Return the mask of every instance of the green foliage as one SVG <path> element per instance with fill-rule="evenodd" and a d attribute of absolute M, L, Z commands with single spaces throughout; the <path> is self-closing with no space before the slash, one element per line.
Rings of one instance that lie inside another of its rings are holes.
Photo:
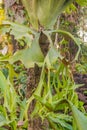
<path fill-rule="evenodd" d="M 81 6 L 87 6 L 87 0 L 76 0 L 77 3 Z"/>
<path fill-rule="evenodd" d="M 74 60 L 78 60 L 78 58 L 81 48 L 81 44 L 80 46 L 81 42 L 80 39 L 75 37 L 70 33 L 66 31 L 62 30 L 52 30 L 48 31 L 44 31 L 44 32 L 47 36 L 51 44 L 52 42 L 50 35 L 50 34 L 55 33 L 59 33 L 65 36 L 66 35 L 74 41 L 78 48 L 78 50 Z"/>
<path fill-rule="evenodd" d="M 45 0 L 47 1 L 39 0 L 32 0 L 32 3 L 31 0 L 22 0 L 22 2 L 24 6 L 27 11 L 28 15 L 30 19 L 30 23 L 31 23 L 34 29 L 38 29 L 39 28 L 38 25 L 39 27 L 38 23 L 38 21 L 40 25 L 47 29 L 48 29 L 52 28 L 56 21 L 58 17 L 58 15 L 60 15 L 66 8 L 68 9 L 66 10 L 69 12 L 71 11 L 69 10 L 70 8 L 73 9 L 75 10 L 75 6 L 72 4 L 74 0 L 58 0 L 60 1 L 56 0 L 55 1 L 53 0 Z M 86 6 L 87 4 L 87 0 L 76 0 L 77 3 L 81 6 Z M 72 6 L 69 8 L 67 8 L 68 7 L 68 6 Z M 71 4 L 73 5 L 70 5 Z"/>
<path fill-rule="evenodd" d="M 79 61 L 80 62 L 76 63 L 76 67 L 75 67 L 77 71 L 78 72 L 82 74 L 86 74 L 87 72 L 87 47 L 86 44 L 85 46 L 83 42 L 81 46 L 81 51 Z"/>
<path fill-rule="evenodd" d="M 17 129 L 18 121 L 23 121 L 25 113 L 26 102 L 25 98 L 22 102 L 19 98 L 19 97 L 10 81 L 9 82 L 9 77 L 6 79 L 2 72 L 0 70 L 0 92 L 2 96 L 1 97 L 1 101 L 3 98 L 3 107 L 1 103 L 0 105 L 0 129 L 4 126 L 8 126 L 10 128 L 11 126 L 11 129 L 15 130 Z M 17 114 L 20 109 L 20 114 L 18 119 Z M 21 127 L 25 125 L 25 123 L 23 123 Z"/>
<path fill-rule="evenodd" d="M 30 48 L 27 48 L 23 50 L 16 52 L 9 60 L 9 61 L 11 64 L 15 62 L 21 60 L 19 61 L 23 61 L 22 62 L 25 66 L 25 67 L 29 68 L 30 67 L 34 67 L 34 65 L 35 63 L 39 65 L 42 64 L 44 58 L 38 43 L 39 35 L 37 35 L 35 39 L 34 39 L 32 44 Z"/>
<path fill-rule="evenodd" d="M 39 24 L 45 28 L 51 28 L 55 23 L 57 19 L 58 15 L 60 15 L 63 10 L 72 2 L 74 1 L 72 0 L 58 0 L 60 1 L 56 0 L 55 1 L 53 0 L 45 0 L 47 1 L 39 0 L 31 0 L 33 1 L 29 0 L 22 0 L 22 2 L 24 6 L 28 13 L 30 20 L 30 22 L 34 28 L 34 29 L 38 29 L 38 21 L 39 23 Z"/>
<path fill-rule="evenodd" d="M 69 104 L 72 110 L 73 116 L 77 126 L 78 130 L 85 130 L 87 126 L 87 116 L 84 116 L 83 113 L 78 110 L 73 104 L 69 102 Z M 79 118 L 78 119 L 78 117 L 79 117 Z"/>
<path fill-rule="evenodd" d="M 46 65 L 42 70 L 41 79 L 39 84 L 36 90 L 33 95 L 36 100 L 37 100 L 36 105 L 32 114 L 32 117 L 37 115 L 41 117 L 43 121 L 46 118 L 48 121 L 51 128 L 56 129 L 73 130 L 73 129 L 76 125 L 76 129 L 80 130 L 82 128 L 85 130 L 86 127 L 87 117 L 79 111 L 76 107 L 76 106 L 79 107 L 79 103 L 77 95 L 74 90 L 80 86 L 75 85 L 75 83 L 71 80 L 70 76 L 70 72 L 68 66 L 66 68 L 63 63 L 60 62 L 55 64 L 51 63 L 52 68 L 50 69 L 47 63 L 47 61 L 46 59 L 44 64 Z M 45 69 L 46 66 L 48 69 L 48 74 L 45 70 L 43 72 L 43 69 Z M 67 114 L 71 112 L 71 109 L 73 113 L 72 115 L 73 117 Z M 79 118 L 83 120 L 79 120 L 78 120 L 77 116 L 82 116 L 82 117 Z M 75 120 L 75 122 L 73 125 L 73 120 Z M 52 54 L 53 50 L 52 52 L 48 55 Z M 62 114 L 60 114 L 60 112 L 61 110 Z M 80 122 L 82 123 L 80 127 Z M 79 109 L 81 109 L 80 107 Z M 83 119 L 81 118 L 83 117 Z M 50 56 L 49 57 L 50 59 Z"/>
<path fill-rule="evenodd" d="M 70 5 L 70 6 L 66 8 L 66 13 L 70 14 L 74 11 L 76 11 L 76 7 L 73 3 L 71 4 Z"/>
<path fill-rule="evenodd" d="M 6 114 L 1 116 L 3 116 L 3 118 L 1 126 L 6 125 L 4 124 L 9 124 L 10 122 L 15 122 L 16 117 L 16 113 L 17 103 L 17 96 L 15 91 L 12 85 L 10 84 L 9 79 L 7 81 L 6 79 L 2 73 L 1 71 L 0 74 L 0 88 L 2 95 L 3 99 L 4 97 L 3 109 L 1 109 L 5 111 L 1 111 L 2 114 Z M 8 112 L 11 114 L 7 115 L 7 113 Z M 14 129 L 15 127 L 15 123 L 14 124 Z M 11 121 L 9 119 L 10 116 Z M 5 119 L 4 117 L 5 115 Z"/>
<path fill-rule="evenodd" d="M 58 17 L 74 0 L 37 0 L 21 0 L 24 6 L 27 11 L 29 17 L 29 21 L 34 29 L 28 26 L 18 24 L 13 22 L 5 21 L 1 27 L 0 25 L 0 30 L 2 34 L 8 34 L 9 38 L 12 34 L 16 40 L 22 45 L 21 41 L 26 43 L 25 49 L 19 50 L 13 54 L 9 55 L 8 54 L 4 56 L 0 55 L 0 61 L 2 66 L 6 64 L 6 68 L 0 66 L 0 103 L 0 129 L 4 129 L 5 126 L 12 130 L 23 129 L 28 129 L 28 115 L 27 113 L 31 103 L 34 99 L 36 103 L 34 109 L 31 115 L 32 118 L 39 116 L 43 122 L 46 118 L 49 123 L 49 129 L 58 130 L 85 130 L 87 126 L 87 117 L 83 113 L 83 105 L 78 101 L 78 97 L 75 91 L 75 89 L 81 86 L 75 84 L 71 73 L 69 61 L 62 55 L 62 49 L 55 48 L 53 42 L 52 38 L 52 34 L 58 33 L 61 38 L 61 45 L 64 38 L 67 37 L 66 43 L 69 44 L 69 38 L 77 45 L 78 49 L 77 53 L 72 62 L 77 61 L 81 48 L 79 39 L 75 37 L 67 31 L 63 30 L 53 30 L 54 25 Z M 23 72 L 19 72 L 23 70 L 22 65 L 23 65 L 27 68 L 34 67 L 35 63 L 42 68 L 42 70 L 39 83 L 36 88 L 31 97 L 26 100 L 24 96 L 20 92 L 20 90 L 15 88 L 18 84 L 25 84 L 26 78 Z M 48 52 L 45 58 L 41 51 L 39 44 L 40 33 L 42 33 L 47 36 L 50 44 Z M 82 5 L 86 4 L 86 0 L 82 1 L 76 0 L 76 2 Z M 41 26 L 45 29 L 39 30 Z M 72 3 L 71 8 L 75 9 Z M 16 62 L 20 66 L 17 68 Z M 21 61 L 22 66 L 21 64 L 17 61 Z M 22 122 L 21 124 L 20 126 L 20 122 Z M 82 112 L 78 111 L 81 110 Z"/>
<path fill-rule="evenodd" d="M 27 26 L 25 25 L 26 26 L 16 23 L 15 23 L 8 21 L 4 21 L 2 26 L 0 26 L 0 33 L 5 34 L 7 33 L 11 35 L 14 35 L 14 38 L 20 42 L 20 40 L 24 40 L 28 46 L 30 46 L 33 38 L 33 35 L 35 32 Z"/>

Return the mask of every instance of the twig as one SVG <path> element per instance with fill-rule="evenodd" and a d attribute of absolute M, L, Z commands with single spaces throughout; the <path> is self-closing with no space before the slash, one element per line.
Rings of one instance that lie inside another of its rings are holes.
<path fill-rule="evenodd" d="M 54 46 L 58 49 L 59 48 L 58 41 L 58 33 L 56 33 L 55 37 Z M 60 15 L 57 20 L 57 24 L 56 29 L 58 30 L 59 29 L 60 21 Z"/>

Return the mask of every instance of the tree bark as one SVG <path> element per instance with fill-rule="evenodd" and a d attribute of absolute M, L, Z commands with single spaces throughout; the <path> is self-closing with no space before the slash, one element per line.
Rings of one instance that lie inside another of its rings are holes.
<path fill-rule="evenodd" d="M 26 97 L 27 99 L 31 96 L 33 92 L 36 88 L 38 85 L 40 79 L 41 69 L 42 68 L 40 68 L 35 64 L 34 68 L 32 68 L 28 69 L 27 74 L 28 74 L 27 85 Z M 43 130 L 44 125 L 47 129 L 48 125 L 47 121 L 45 121 L 42 125 L 41 119 L 40 118 L 36 119 L 30 119 L 30 115 L 31 114 L 33 110 L 35 105 L 35 101 L 33 101 L 30 106 L 29 110 L 28 111 L 29 118 L 30 120 L 29 121 L 29 128 L 28 129 L 32 128 L 30 129 L 33 130 Z M 48 51 L 49 47 L 49 43 L 47 38 L 42 32 L 39 39 L 39 44 L 42 52 L 44 56 L 45 57 Z"/>

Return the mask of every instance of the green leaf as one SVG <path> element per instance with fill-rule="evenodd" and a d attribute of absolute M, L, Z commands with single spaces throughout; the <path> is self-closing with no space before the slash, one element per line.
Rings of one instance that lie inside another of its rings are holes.
<path fill-rule="evenodd" d="M 6 80 L 2 72 L 0 70 L 0 85 L 1 91 L 3 94 L 5 90 L 8 85 Z"/>
<path fill-rule="evenodd" d="M 44 58 L 44 57 L 39 46 L 39 41 L 38 43 L 39 35 L 37 35 L 35 39 L 34 39 L 32 44 L 30 48 L 27 48 L 23 50 L 17 51 L 9 60 L 10 63 L 12 64 L 17 61 L 21 61 L 25 66 L 25 67 L 29 68 L 30 67 L 34 67 L 34 65 L 35 63 L 39 65 L 42 65 Z"/>
<path fill-rule="evenodd" d="M 31 0 L 33 1 L 29 0 L 22 0 L 22 2 L 24 6 L 28 13 L 30 19 L 30 23 L 31 23 L 34 29 L 38 29 L 38 26 L 39 24 L 46 28 L 51 28 L 55 23 L 57 19 L 58 15 L 59 15 L 63 12 L 61 11 L 64 11 L 67 6 L 71 4 L 74 0 L 54 0 L 56 1 L 52 0 Z"/>
<path fill-rule="evenodd" d="M 31 118 L 34 118 L 32 117 L 37 116 L 37 112 L 38 113 L 41 108 L 42 110 L 42 107 L 40 103 L 38 102 L 37 102 L 32 113 L 31 114 Z"/>
<path fill-rule="evenodd" d="M 17 96 L 15 91 L 12 85 L 9 80 L 10 79 L 6 80 L 6 79 L 2 72 L 0 70 L 0 88 L 3 95 L 4 101 L 3 106 L 4 104 L 4 108 L 5 106 L 9 112 L 10 112 L 13 117 L 14 119 L 16 115 L 15 115 L 17 103 Z"/>
<path fill-rule="evenodd" d="M 5 128 L 4 128 L 0 128 L 0 130 L 9 130 Z"/>
<path fill-rule="evenodd" d="M 9 61 L 9 59 L 10 55 L 8 55 L 2 56 L 4 55 L 0 56 L 0 62 L 5 61 Z"/>
<path fill-rule="evenodd" d="M 75 120 L 75 123 L 78 129 L 79 130 L 86 130 L 87 128 L 87 117 L 81 112 L 70 102 L 69 102 L 72 112 L 74 120 Z"/>
<path fill-rule="evenodd" d="M 0 112 L 8 121 L 8 117 L 6 109 L 4 106 L 0 105 Z"/>
<path fill-rule="evenodd" d="M 50 120 L 58 125 L 59 125 L 63 128 L 66 128 L 68 130 L 73 130 L 71 125 L 68 123 L 72 121 L 71 120 L 70 117 L 64 114 L 59 115 L 59 114 L 50 113 L 48 116 L 48 117 Z"/>
<path fill-rule="evenodd" d="M 81 6 L 87 6 L 87 0 L 76 0 L 77 3 Z"/>
<path fill-rule="evenodd" d="M 26 99 L 24 99 L 24 100 L 19 102 L 20 108 L 20 115 L 19 119 L 22 120 L 23 120 L 23 119 L 25 112 L 27 104 L 26 103 Z"/>
<path fill-rule="evenodd" d="M 11 123 L 11 121 L 6 120 L 6 119 L 0 112 L 0 127 L 1 127 L 7 124 Z M 1 130 L 1 129 L 0 128 L 0 130 Z"/>
<path fill-rule="evenodd" d="M 14 38 L 17 40 L 24 39 L 25 38 L 27 42 L 27 44 L 31 45 L 32 40 L 33 38 L 33 34 L 35 34 L 35 32 L 27 26 L 12 22 L 8 21 L 4 21 L 3 24 L 0 29 L 2 34 L 4 34 L 8 32 L 12 35 L 14 35 Z"/>
<path fill-rule="evenodd" d="M 60 15 L 65 8 L 73 2 L 73 0 L 54 0 L 56 1 L 52 0 L 38 0 L 37 5 L 37 9 L 38 7 L 37 12 L 38 19 L 40 23 L 40 24 L 46 28 L 51 28 L 55 23 L 58 17 L 58 15 Z"/>
<path fill-rule="evenodd" d="M 48 68 L 52 68 L 52 65 L 57 61 L 58 57 L 61 58 L 61 57 L 60 53 L 55 49 L 57 48 L 51 47 L 47 54 L 46 59 L 45 58 L 46 62 L 46 63 L 48 67 Z"/>
<path fill-rule="evenodd" d="M 36 13 L 37 12 L 36 9 L 37 4 L 36 6 L 37 0 L 21 0 L 23 4 L 23 5 L 25 8 L 27 12 L 30 19 L 30 22 L 34 28 L 35 29 L 37 30 L 38 28 L 38 21 Z"/>
<path fill-rule="evenodd" d="M 69 37 L 74 41 L 78 48 L 77 54 L 76 55 L 74 59 L 74 60 L 78 60 L 78 57 L 81 50 L 81 45 L 80 47 L 81 43 L 80 39 L 75 37 L 70 33 L 64 30 L 52 30 L 50 31 L 44 31 L 44 34 L 47 34 L 49 37 L 49 34 L 55 33 L 59 33 L 63 35 L 67 35 Z"/>

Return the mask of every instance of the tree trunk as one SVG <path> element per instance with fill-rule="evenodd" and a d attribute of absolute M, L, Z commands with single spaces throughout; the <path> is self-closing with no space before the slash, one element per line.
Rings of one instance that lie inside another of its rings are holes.
<path fill-rule="evenodd" d="M 28 76 L 27 85 L 26 98 L 28 99 L 32 94 L 35 89 L 38 85 L 40 77 L 41 72 L 41 68 L 40 68 L 35 64 L 34 68 L 27 69 L 29 70 L 27 72 Z M 30 118 L 30 114 L 31 114 L 33 110 L 35 105 L 35 101 L 33 101 L 30 106 L 29 111 L 28 109 L 29 120 L 30 119 L 29 121 L 29 126 L 28 130 L 31 128 L 31 130 L 42 130 L 45 125 L 46 129 L 48 126 L 48 125 L 47 121 L 44 122 L 42 126 L 41 119 L 40 118 L 36 119 L 33 119 L 33 122 L 32 119 L 31 120 Z M 44 56 L 45 57 L 48 51 L 49 47 L 49 43 L 46 36 L 45 35 L 41 33 L 39 41 L 39 44 L 42 52 Z"/>

